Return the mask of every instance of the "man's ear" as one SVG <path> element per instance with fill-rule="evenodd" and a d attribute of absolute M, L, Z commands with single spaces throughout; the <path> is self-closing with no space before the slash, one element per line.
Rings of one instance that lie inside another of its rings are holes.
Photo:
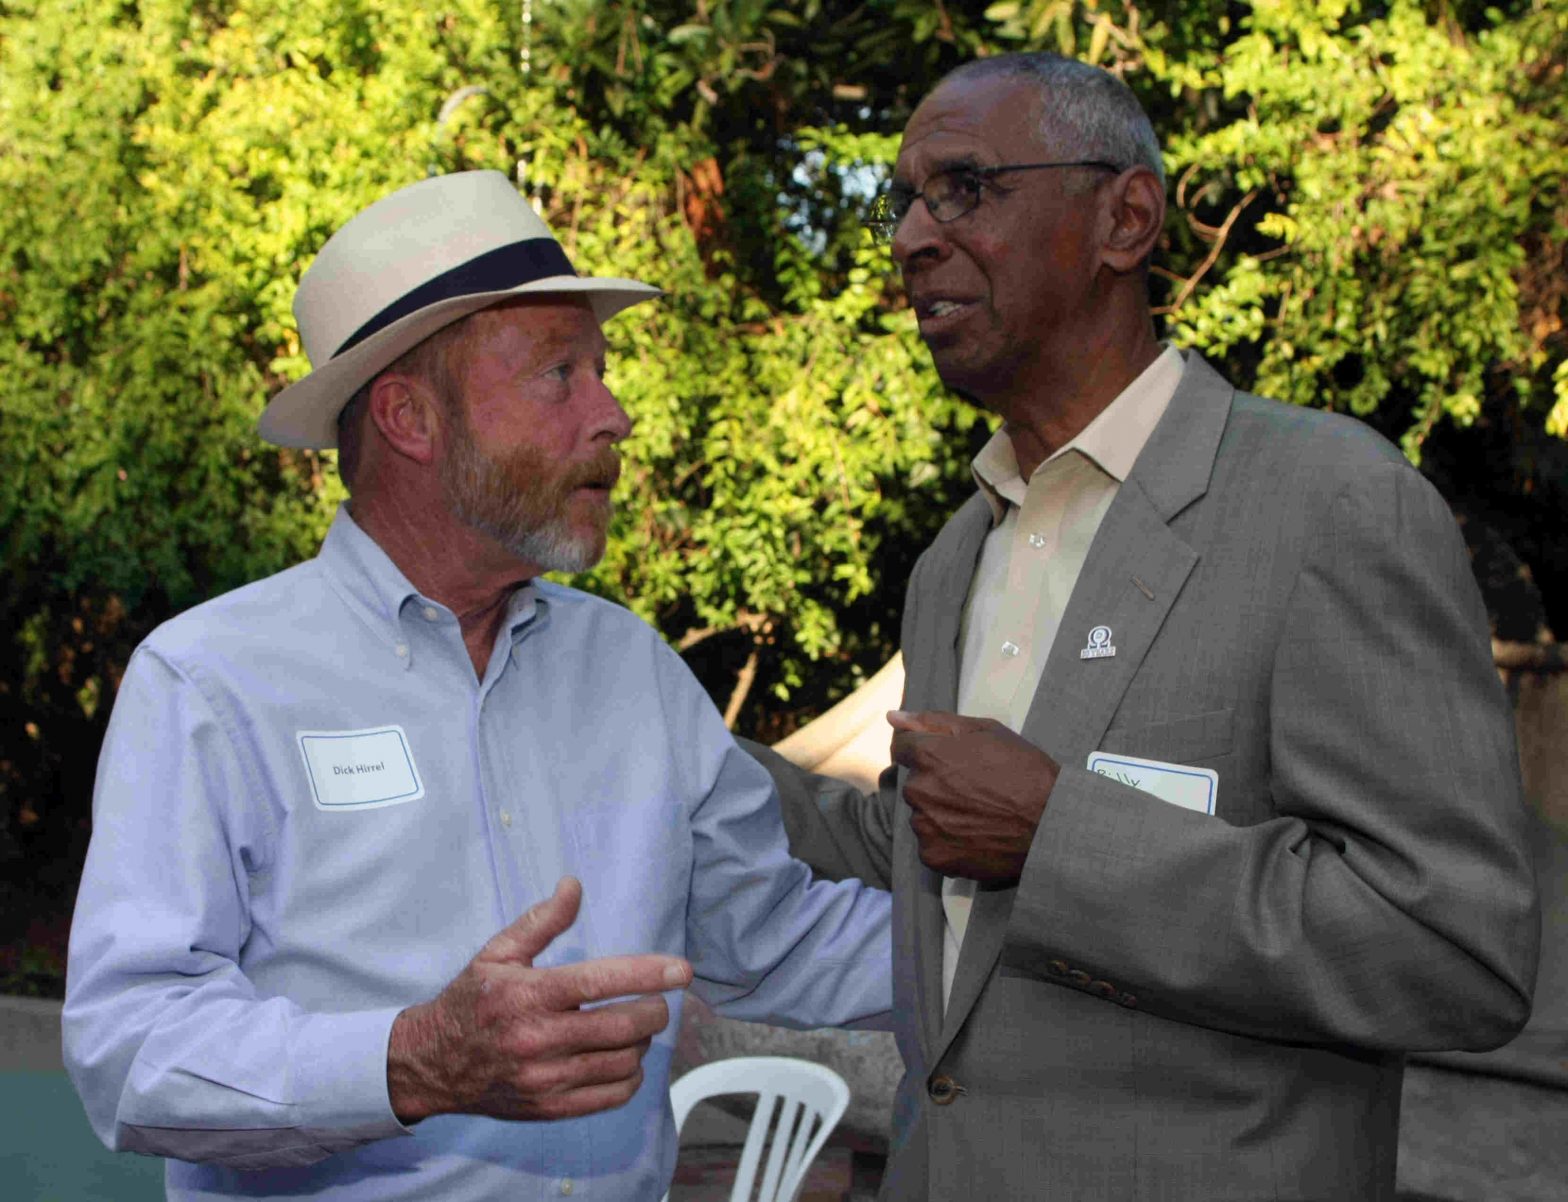
<path fill-rule="evenodd" d="M 1122 275 L 1138 269 L 1150 256 L 1163 228 L 1165 213 L 1165 195 L 1158 176 L 1147 166 L 1135 166 L 1126 170 L 1109 185 L 1107 200 L 1108 230 L 1102 242 L 1102 257 L 1107 266 Z"/>
<path fill-rule="evenodd" d="M 427 465 L 433 462 L 441 435 L 444 412 L 432 390 L 423 380 L 388 372 L 373 383 L 368 402 L 370 418 L 388 447 L 394 452 L 418 463 Z"/>

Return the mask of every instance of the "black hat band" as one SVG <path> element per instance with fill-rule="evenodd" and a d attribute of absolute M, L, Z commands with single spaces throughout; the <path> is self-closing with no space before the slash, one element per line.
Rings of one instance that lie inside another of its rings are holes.
<path fill-rule="evenodd" d="M 541 237 L 512 243 L 484 253 L 427 281 L 384 308 L 359 327 L 332 355 L 333 360 L 403 317 L 442 301 L 469 295 L 510 290 L 539 279 L 576 274 L 567 256 L 553 238 Z"/>

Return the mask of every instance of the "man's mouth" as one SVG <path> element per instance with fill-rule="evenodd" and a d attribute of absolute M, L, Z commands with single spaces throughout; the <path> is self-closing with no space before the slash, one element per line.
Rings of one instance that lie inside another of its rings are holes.
<path fill-rule="evenodd" d="M 920 303 L 917 307 L 917 312 L 921 326 L 926 327 L 936 324 L 944 323 L 971 308 L 974 302 L 947 298 L 943 298 Z"/>
<path fill-rule="evenodd" d="M 591 498 L 597 501 L 608 501 L 619 477 L 619 466 L 599 470 L 577 481 L 573 486 L 573 493 Z"/>

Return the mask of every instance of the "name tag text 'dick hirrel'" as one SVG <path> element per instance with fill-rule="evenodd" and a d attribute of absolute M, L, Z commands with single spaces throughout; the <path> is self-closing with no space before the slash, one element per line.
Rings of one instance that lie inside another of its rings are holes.
<path fill-rule="evenodd" d="M 392 726 L 346 731 L 299 731 L 297 736 L 317 809 L 325 810 L 366 809 L 412 802 L 423 796 L 424 791 L 405 732 L 401 726 Z"/>

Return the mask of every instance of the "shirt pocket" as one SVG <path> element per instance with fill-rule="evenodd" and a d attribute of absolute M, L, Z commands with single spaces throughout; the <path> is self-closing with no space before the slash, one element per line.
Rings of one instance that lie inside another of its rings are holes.
<path fill-rule="evenodd" d="M 1105 732 L 1098 751 L 1188 765 L 1219 759 L 1229 754 L 1233 745 L 1233 710 L 1229 707 L 1157 722 L 1114 727 Z"/>

